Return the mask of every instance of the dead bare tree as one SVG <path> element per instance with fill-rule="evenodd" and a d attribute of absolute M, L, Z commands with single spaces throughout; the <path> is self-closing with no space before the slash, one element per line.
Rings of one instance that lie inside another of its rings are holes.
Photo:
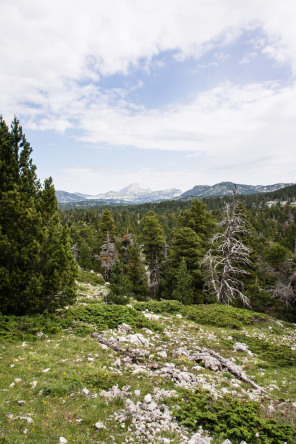
<path fill-rule="evenodd" d="M 278 299 L 279 301 L 287 306 L 292 306 L 295 304 L 296 300 L 296 295 L 294 291 L 296 280 L 296 274 L 295 272 L 291 278 L 290 277 L 289 283 L 284 282 L 280 280 L 277 281 L 272 293 L 274 297 Z"/>
<path fill-rule="evenodd" d="M 250 236 L 250 230 L 247 228 L 246 219 L 237 198 L 237 187 L 234 188 L 233 195 L 233 200 L 231 204 L 226 204 L 225 215 L 218 225 L 220 232 L 215 235 L 211 241 L 213 247 L 207 252 L 203 262 L 207 272 L 207 286 L 216 297 L 218 302 L 223 304 L 230 305 L 236 298 L 240 298 L 245 306 L 250 306 L 249 298 L 243 292 L 242 276 L 250 273 L 246 270 L 251 264 L 251 249 L 244 244 L 243 239 Z"/>

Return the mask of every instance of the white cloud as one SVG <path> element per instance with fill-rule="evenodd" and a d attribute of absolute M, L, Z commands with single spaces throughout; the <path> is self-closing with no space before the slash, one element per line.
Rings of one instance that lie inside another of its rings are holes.
<path fill-rule="evenodd" d="M 1 110 L 8 121 L 15 112 L 32 129 L 53 129 L 63 133 L 68 127 L 83 131 L 82 140 L 99 145 L 116 145 L 133 146 L 143 149 L 156 149 L 190 151 L 194 154 L 206 153 L 218 170 L 230 164 L 245 165 L 258 158 L 269 158 L 269 165 L 261 163 L 261 168 L 280 168 L 283 174 L 290 168 L 294 154 L 296 106 L 296 85 L 282 87 L 269 83 L 256 83 L 240 87 L 227 83 L 195 96 L 190 104 L 170 106 L 163 109 L 148 110 L 128 102 L 127 91 L 118 89 L 105 93 L 98 87 L 101 76 L 127 72 L 140 66 L 148 70 L 154 56 L 164 51 L 174 51 L 180 61 L 190 56 L 198 58 L 210 50 L 215 50 L 218 58 L 225 60 L 224 50 L 226 45 L 238 39 L 244 30 L 261 29 L 264 37 L 254 43 L 254 48 L 280 63 L 288 63 L 296 73 L 296 28 L 294 22 L 296 3 L 292 0 L 282 0 L 280 4 L 274 0 L 249 0 L 241 3 L 236 0 L 209 0 L 205 2 L 193 0 L 109 0 L 105 2 L 94 0 L 55 0 L 44 2 L 33 0 L 2 0 L 0 4 L 0 96 Z"/>

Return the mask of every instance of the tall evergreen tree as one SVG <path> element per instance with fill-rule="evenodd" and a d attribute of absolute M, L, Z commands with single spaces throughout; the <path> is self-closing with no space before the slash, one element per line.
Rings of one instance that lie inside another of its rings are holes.
<path fill-rule="evenodd" d="M 100 225 L 99 224 L 100 233 L 100 237 L 102 241 L 105 241 L 108 233 L 109 235 L 109 239 L 112 241 L 116 240 L 115 239 L 115 226 L 113 217 L 111 211 L 107 209 L 106 208 L 103 212 Z"/>
<path fill-rule="evenodd" d="M 180 221 L 183 227 L 191 228 L 200 238 L 203 243 L 207 241 L 212 235 L 216 227 L 216 222 L 212 215 L 206 210 L 206 206 L 203 202 L 198 199 L 194 199 L 191 203 L 189 209 L 183 211 L 180 217 Z"/>
<path fill-rule="evenodd" d="M 201 262 L 204 255 L 205 251 L 201 246 L 202 242 L 199 236 L 190 228 L 185 227 L 177 231 L 166 264 L 166 268 L 164 274 L 164 281 L 162 287 L 162 292 L 161 296 L 166 299 L 172 299 L 172 292 L 175 288 L 177 283 L 176 278 L 179 271 L 180 265 L 183 260 L 185 261 L 188 272 L 192 279 L 192 284 L 194 291 L 194 301 L 195 303 L 200 301 L 200 297 L 204 281 L 201 269 Z"/>
<path fill-rule="evenodd" d="M 75 278 L 76 274 L 76 265 L 70 249 L 69 234 L 67 228 L 61 226 L 55 192 L 51 179 L 46 180 L 43 189 L 37 179 L 36 168 L 30 157 L 32 150 L 23 133 L 18 121 L 15 117 L 10 132 L 1 116 L 0 121 L 0 237 L 0 312 L 21 315 L 27 313 L 42 312 L 46 310 L 51 311 L 70 303 L 74 300 L 76 292 Z"/>
<path fill-rule="evenodd" d="M 161 226 L 156 215 L 154 211 L 150 211 L 145 218 L 142 236 L 144 247 L 144 251 L 149 268 L 150 276 L 149 289 L 150 287 L 150 296 L 154 297 L 157 287 L 159 280 L 161 257 L 163 254 L 165 241 L 162 227 Z"/>
<path fill-rule="evenodd" d="M 135 242 L 129 249 L 129 254 L 128 275 L 131 285 L 131 291 L 135 299 L 139 301 L 143 301 L 147 299 L 149 295 L 148 281 L 145 268 L 141 259 L 140 248 Z"/>
<path fill-rule="evenodd" d="M 175 299 L 183 303 L 188 305 L 194 303 L 194 290 L 192 284 L 192 278 L 187 269 L 186 260 L 183 258 L 180 264 L 179 270 L 176 278 L 177 284 L 175 289 L 172 294 L 172 299 Z"/>
<path fill-rule="evenodd" d="M 124 272 L 124 265 L 117 259 L 116 259 L 111 273 L 110 278 L 109 292 L 104 299 L 107 304 L 111 304 L 126 305 L 129 301 L 130 288 L 130 284 L 128 279 Z"/>

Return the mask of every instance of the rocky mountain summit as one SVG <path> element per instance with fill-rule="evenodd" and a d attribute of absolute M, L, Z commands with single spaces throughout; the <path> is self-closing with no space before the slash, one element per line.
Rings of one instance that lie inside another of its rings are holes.
<path fill-rule="evenodd" d="M 119 204 L 132 203 L 140 203 L 153 202 L 173 199 L 181 195 L 182 191 L 174 188 L 165 190 L 156 191 L 140 188 L 136 182 L 118 191 L 110 191 L 104 194 L 90 195 L 78 193 L 73 194 L 58 190 L 56 193 L 59 203 L 86 201 L 101 201 L 107 203 Z"/>

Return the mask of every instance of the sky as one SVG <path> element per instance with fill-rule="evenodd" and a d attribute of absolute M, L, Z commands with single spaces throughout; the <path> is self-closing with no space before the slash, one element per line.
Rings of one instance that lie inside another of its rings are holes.
<path fill-rule="evenodd" d="M 103 0 L 0 0 L 0 112 L 8 125 L 16 114 L 33 149 L 32 155 L 40 180 L 52 175 L 56 189 L 89 194 L 97 194 L 120 189 L 132 183 L 154 190 L 178 188 L 184 191 L 196 185 L 211 185 L 223 181 L 256 185 L 295 182 L 296 158 L 296 0 Z"/>

